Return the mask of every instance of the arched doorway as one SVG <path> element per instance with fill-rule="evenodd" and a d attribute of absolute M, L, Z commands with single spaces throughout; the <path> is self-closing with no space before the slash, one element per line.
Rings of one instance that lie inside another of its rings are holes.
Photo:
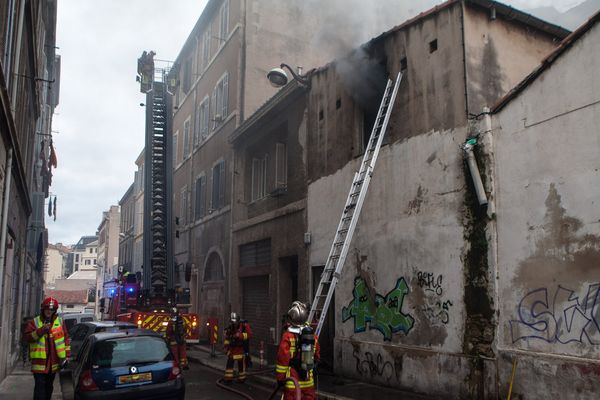
<path fill-rule="evenodd" d="M 204 270 L 202 277 L 202 284 L 200 294 L 200 301 L 199 308 L 201 317 L 205 323 L 211 320 L 216 320 L 221 333 L 225 327 L 222 318 L 224 314 L 225 299 L 224 292 L 224 274 L 223 261 L 221 255 L 216 251 L 212 251 L 206 259 Z M 204 332 L 207 336 L 208 339 L 208 332 Z M 220 333 L 219 337 L 223 336 Z"/>

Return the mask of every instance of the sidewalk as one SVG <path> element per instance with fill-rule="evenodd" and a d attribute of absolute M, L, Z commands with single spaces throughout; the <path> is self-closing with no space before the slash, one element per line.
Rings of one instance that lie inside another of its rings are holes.
<path fill-rule="evenodd" d="M 375 400 L 394 400 L 398 399 L 409 400 L 429 400 L 433 398 L 402 391 L 339 377 L 327 374 L 319 374 L 317 382 L 317 395 L 320 400 L 345 400 L 352 399 Z M 218 350 L 214 358 L 210 356 L 210 347 L 206 345 L 194 345 L 189 348 L 187 353 L 188 359 L 192 362 L 196 362 L 217 370 L 224 371 L 226 360 L 225 354 Z M 274 373 L 275 366 L 271 365 L 262 369 L 270 369 L 274 372 L 253 376 L 254 379 L 267 386 L 273 389 L 276 384 Z M 254 371 L 259 370 L 258 359 L 254 356 L 252 359 L 254 366 L 248 370 L 249 375 Z"/>
<path fill-rule="evenodd" d="M 33 398 L 34 379 L 30 370 L 30 365 L 28 362 L 24 368 L 19 361 L 13 370 L 0 384 L 0 398 L 3 400 L 20 400 Z M 53 393 L 52 400 L 62 400 L 62 393 L 58 375 L 56 374 Z"/>

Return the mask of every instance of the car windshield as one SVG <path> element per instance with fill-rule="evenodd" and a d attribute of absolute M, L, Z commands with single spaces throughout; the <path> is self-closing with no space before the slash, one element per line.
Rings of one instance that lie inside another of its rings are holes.
<path fill-rule="evenodd" d="M 91 359 L 92 367 L 108 368 L 133 365 L 148 364 L 173 359 L 163 339 L 159 337 L 141 336 L 111 339 L 99 342 L 95 345 Z"/>

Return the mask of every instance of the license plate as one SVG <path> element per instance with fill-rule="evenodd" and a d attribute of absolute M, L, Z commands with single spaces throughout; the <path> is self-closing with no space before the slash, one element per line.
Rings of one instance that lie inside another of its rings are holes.
<path fill-rule="evenodd" d="M 118 377 L 118 383 L 121 384 L 136 383 L 143 382 L 147 382 L 152 380 L 152 376 L 151 372 L 146 372 L 148 373 L 143 373 L 127 375 L 123 375 Z"/>

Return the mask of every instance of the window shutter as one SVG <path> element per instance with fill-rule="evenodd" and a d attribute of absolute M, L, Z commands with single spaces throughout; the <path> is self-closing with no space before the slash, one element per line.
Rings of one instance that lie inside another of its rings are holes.
<path fill-rule="evenodd" d="M 251 197 L 251 201 L 257 200 L 258 196 L 258 186 L 259 178 L 260 160 L 255 158 L 252 161 L 252 178 Z"/>
<path fill-rule="evenodd" d="M 200 179 L 200 216 L 204 216 L 206 213 L 206 177 L 204 174 Z"/>
<path fill-rule="evenodd" d="M 200 213 L 201 205 L 200 200 L 201 202 L 201 178 L 197 178 L 196 180 L 195 187 L 195 197 L 194 212 L 194 216 L 195 220 L 199 219 L 201 215 Z"/>
<path fill-rule="evenodd" d="M 225 200 L 225 163 L 223 160 L 220 164 L 219 177 L 219 207 L 223 207 L 225 203 L 224 198 Z"/>
<path fill-rule="evenodd" d="M 224 121 L 228 113 L 228 74 L 227 72 L 224 76 L 222 85 L 223 89 L 222 100 L 222 115 Z"/>
<path fill-rule="evenodd" d="M 216 128 L 217 124 L 215 117 L 218 112 L 217 111 L 218 107 L 217 106 L 217 93 L 218 85 L 214 90 L 212 94 L 211 103 L 210 110 L 211 108 L 211 119 L 213 122 L 212 127 L 213 131 Z"/>
<path fill-rule="evenodd" d="M 201 110 L 202 104 L 201 104 L 196 107 L 196 111 L 194 129 L 194 133 L 193 138 L 194 146 L 196 146 L 199 144 L 200 132 L 201 126 L 200 128 L 201 114 Z"/>
<path fill-rule="evenodd" d="M 287 183 L 287 170 L 286 149 L 286 145 L 283 143 L 276 143 L 276 161 L 275 180 L 275 184 L 276 188 L 285 187 Z"/>

